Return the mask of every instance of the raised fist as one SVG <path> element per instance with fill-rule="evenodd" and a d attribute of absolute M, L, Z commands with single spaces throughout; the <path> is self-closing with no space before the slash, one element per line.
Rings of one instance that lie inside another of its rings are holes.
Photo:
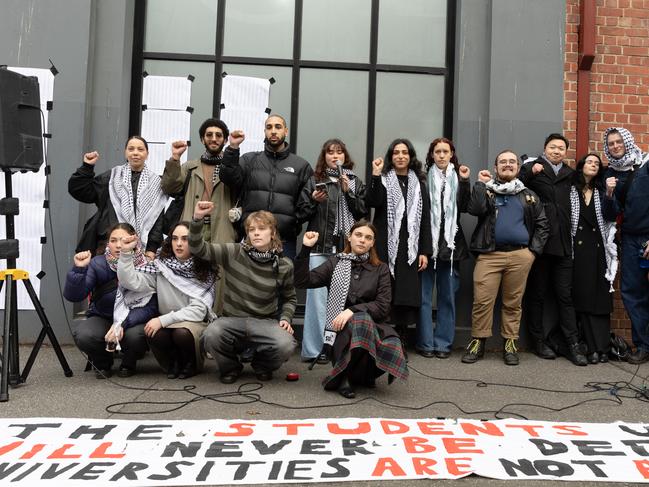
<path fill-rule="evenodd" d="M 198 201 L 195 206 L 193 217 L 196 220 L 201 220 L 212 212 L 214 208 L 214 203 L 210 201 Z"/>
<path fill-rule="evenodd" d="M 121 252 L 127 252 L 131 251 L 137 247 L 138 243 L 138 239 L 137 235 L 129 235 L 122 237 L 122 243 Z"/>
<path fill-rule="evenodd" d="M 173 159 L 179 162 L 182 155 L 186 150 L 188 146 L 186 141 L 179 141 L 181 140 L 172 142 L 171 146 L 172 150 L 172 159 Z"/>
<path fill-rule="evenodd" d="M 543 165 L 540 163 L 535 163 L 532 167 L 532 173 L 535 175 L 543 171 Z"/>
<path fill-rule="evenodd" d="M 372 161 L 372 175 L 376 176 L 380 176 L 384 166 L 384 161 L 382 157 L 379 157 Z"/>
<path fill-rule="evenodd" d="M 83 157 L 83 162 L 94 166 L 99 159 L 99 153 L 96 151 L 92 151 L 94 152 L 85 153 Z"/>
<path fill-rule="evenodd" d="M 307 247 L 312 247 L 316 244 L 318 240 L 319 234 L 318 232 L 310 231 L 306 231 L 303 237 L 303 245 Z"/>
<path fill-rule="evenodd" d="M 229 145 L 236 150 L 245 139 L 245 135 L 243 131 L 241 130 L 235 130 L 229 134 Z"/>
<path fill-rule="evenodd" d="M 464 165 L 460 165 L 459 168 L 459 175 L 461 179 L 469 179 L 470 175 L 470 169 L 468 166 Z"/>
<path fill-rule="evenodd" d="M 606 180 L 606 194 L 608 197 L 612 197 L 614 193 L 617 183 L 617 178 L 615 177 L 608 177 Z"/>
<path fill-rule="evenodd" d="M 89 251 L 83 251 L 74 255 L 74 265 L 77 267 L 84 267 L 88 266 L 91 260 L 91 252 Z"/>
<path fill-rule="evenodd" d="M 478 174 L 478 178 L 480 182 L 486 183 L 492 179 L 492 176 L 489 170 L 481 170 Z"/>

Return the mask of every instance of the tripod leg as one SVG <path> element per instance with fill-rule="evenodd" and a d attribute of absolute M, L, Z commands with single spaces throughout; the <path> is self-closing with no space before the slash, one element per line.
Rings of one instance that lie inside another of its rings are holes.
<path fill-rule="evenodd" d="M 39 335 L 39 339 L 33 348 L 20 380 L 24 382 L 27 378 L 45 335 L 47 335 L 60 363 L 66 377 L 71 377 L 73 373 L 69 366 L 43 308 L 39 300 L 29 279 L 24 279 L 23 282 L 37 313 L 42 324 L 43 329 Z"/>
<path fill-rule="evenodd" d="M 20 383 L 20 370 L 19 349 L 18 316 L 17 293 L 17 281 L 12 278 L 12 280 L 8 282 L 8 287 L 11 287 L 11 314 L 9 340 L 10 351 L 9 358 L 9 383 L 12 385 L 16 385 Z"/>
<path fill-rule="evenodd" d="M 6 278 L 10 284 L 6 287 L 4 320 L 3 333 L 3 342 L 2 361 L 1 365 L 2 367 L 0 381 L 0 402 L 4 402 L 8 401 L 8 387 L 9 365 L 9 346 L 10 324 L 12 313 L 11 305 L 12 295 L 12 285 L 11 287 L 12 276 L 8 275 Z"/>

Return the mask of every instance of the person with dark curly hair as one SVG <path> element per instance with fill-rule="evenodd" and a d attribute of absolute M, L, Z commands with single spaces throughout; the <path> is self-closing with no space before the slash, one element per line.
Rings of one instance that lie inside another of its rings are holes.
<path fill-rule="evenodd" d="M 164 242 L 155 260 L 142 267 L 134 268 L 132 250 L 138 244 L 135 237 L 124 238 L 118 269 L 118 278 L 121 284 L 128 289 L 141 292 L 149 290 L 157 292 L 160 315 L 148 321 L 144 328 L 149 344 L 158 362 L 167 372 L 168 379 L 176 378 L 185 379 L 193 376 L 203 368 L 203 357 L 200 346 L 200 338 L 209 321 L 215 317 L 212 309 L 214 298 L 214 282 L 217 277 L 207 262 L 190 254 L 188 239 L 189 223 L 181 222 L 171 229 L 171 234 Z"/>
<path fill-rule="evenodd" d="M 417 160 L 415 149 L 409 140 L 400 138 L 393 141 L 388 148 L 384 159 L 380 157 L 372 161 L 372 176 L 367 190 L 366 199 L 367 206 L 375 209 L 373 223 L 377 227 L 376 246 L 379 257 L 382 261 L 387 263 L 392 277 L 392 320 L 401 336 L 405 348 L 407 329 L 409 325 L 417 322 L 421 298 L 421 271 L 425 270 L 428 264 L 428 255 L 432 254 L 430 218 L 430 203 L 421 162 Z"/>

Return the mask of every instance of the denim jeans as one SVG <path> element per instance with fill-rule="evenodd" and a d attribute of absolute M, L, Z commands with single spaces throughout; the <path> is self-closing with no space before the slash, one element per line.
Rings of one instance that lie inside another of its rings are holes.
<path fill-rule="evenodd" d="M 302 359 L 311 359 L 317 357 L 320 353 L 322 349 L 324 341 L 324 333 L 326 314 L 326 305 L 328 294 L 327 287 L 307 289 L 301 354 Z M 310 255 L 309 268 L 313 269 L 324 263 L 329 255 Z"/>
<path fill-rule="evenodd" d="M 417 336 L 416 349 L 423 351 L 451 351 L 455 332 L 455 294 L 459 287 L 459 276 L 457 268 L 449 261 L 438 260 L 435 269 L 431 259 L 429 265 L 421 274 L 421 288 L 422 296 L 419 321 L 417 325 Z M 432 292 L 437 280 L 437 319 L 434 326 L 432 320 Z"/>
<path fill-rule="evenodd" d="M 635 346 L 639 349 L 649 352 L 649 282 L 647 278 L 648 269 L 639 268 L 639 255 L 642 249 L 642 245 L 649 239 L 647 235 L 641 236 L 622 234 L 621 275 L 621 294 L 624 305 L 632 324 L 632 339 Z"/>

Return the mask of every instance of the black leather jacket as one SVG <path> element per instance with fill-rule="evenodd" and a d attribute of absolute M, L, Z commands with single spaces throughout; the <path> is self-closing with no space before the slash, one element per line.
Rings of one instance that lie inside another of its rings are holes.
<path fill-rule="evenodd" d="M 470 249 L 474 254 L 486 253 L 495 251 L 495 229 L 497 214 L 497 209 L 495 203 L 495 194 L 487 188 L 483 182 L 478 181 L 474 184 L 468 208 L 468 213 L 478 217 L 478 223 L 471 237 Z M 544 212 L 543 205 L 536 194 L 532 191 L 526 188 L 514 196 L 519 199 L 524 210 L 524 223 L 530 236 L 529 249 L 537 256 L 541 254 L 549 233 L 549 224 Z"/>

